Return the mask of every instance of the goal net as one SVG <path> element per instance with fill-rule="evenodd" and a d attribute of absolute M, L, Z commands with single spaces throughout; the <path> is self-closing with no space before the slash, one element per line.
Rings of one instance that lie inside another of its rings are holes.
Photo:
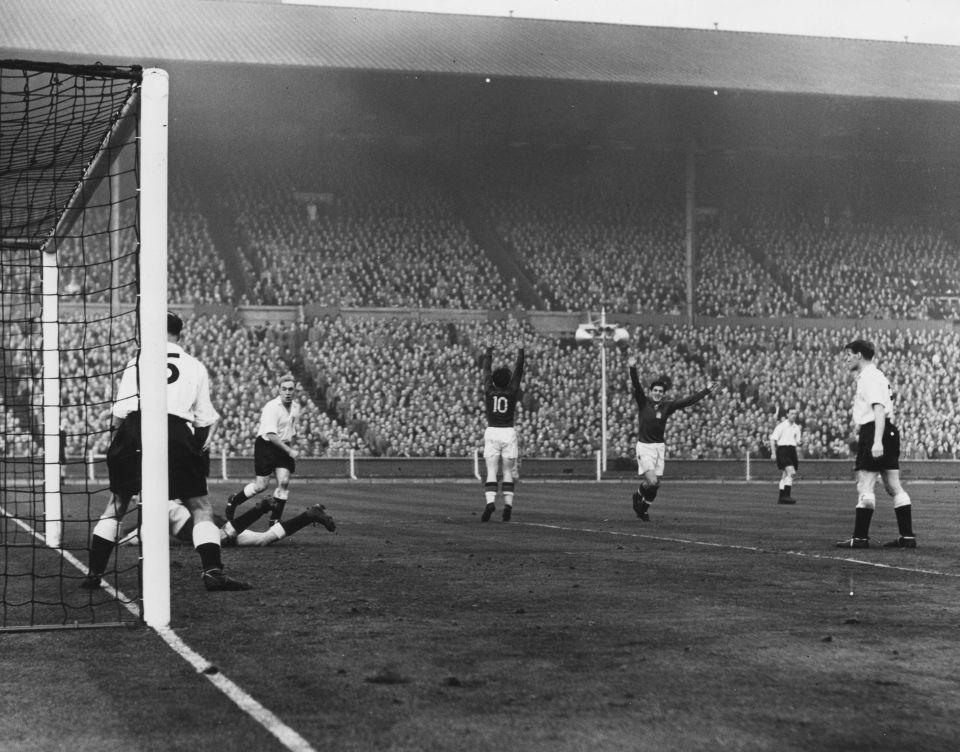
<path fill-rule="evenodd" d="M 0 446 L 0 630 L 90 627 L 134 623 L 143 618 L 142 551 L 118 546 L 102 588 L 91 591 L 78 587 L 85 574 L 90 532 L 110 498 L 104 456 L 111 437 L 111 406 L 121 371 L 143 344 L 143 321 L 150 319 L 141 287 L 143 150 L 144 71 L 137 67 L 76 66 L 0 60 L 0 343 L 3 366 L 0 378 Z M 150 304 L 165 309 L 165 301 Z"/>

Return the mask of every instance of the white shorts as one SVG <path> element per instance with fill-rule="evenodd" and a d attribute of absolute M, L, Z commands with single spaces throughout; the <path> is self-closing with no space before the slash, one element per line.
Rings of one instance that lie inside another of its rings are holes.
<path fill-rule="evenodd" d="M 665 461 L 665 443 L 644 443 L 638 442 L 636 445 L 636 456 L 638 464 L 638 474 L 643 475 L 652 469 L 658 477 L 664 475 Z"/>
<path fill-rule="evenodd" d="M 487 427 L 484 436 L 484 458 L 501 457 L 505 459 L 516 459 L 519 454 L 518 441 L 515 427 Z"/>

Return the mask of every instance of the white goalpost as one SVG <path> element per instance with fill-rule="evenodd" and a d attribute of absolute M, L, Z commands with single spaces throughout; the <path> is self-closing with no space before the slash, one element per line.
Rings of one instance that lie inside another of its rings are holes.
<path fill-rule="evenodd" d="M 166 335 L 167 279 L 168 117 L 169 85 L 168 73 L 159 69 L 144 70 L 141 96 L 140 203 L 141 248 L 139 256 L 141 285 L 139 382 L 141 391 L 142 451 L 141 534 L 144 620 L 152 627 L 167 627 L 170 621 L 167 443 L 167 339 Z"/>

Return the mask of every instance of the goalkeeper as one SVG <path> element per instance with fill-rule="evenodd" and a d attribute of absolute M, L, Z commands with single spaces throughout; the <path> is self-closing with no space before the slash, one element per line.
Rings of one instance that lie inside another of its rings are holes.
<path fill-rule="evenodd" d="M 669 379 L 661 376 L 651 383 L 649 398 L 640 383 L 636 358 L 631 356 L 628 363 L 634 398 L 639 409 L 639 427 L 636 454 L 641 481 L 639 487 L 632 495 L 633 508 L 638 518 L 649 522 L 649 508 L 657 496 L 665 462 L 665 423 L 672 413 L 695 404 L 718 389 L 718 382 L 713 381 L 708 384 L 707 388 L 685 398 L 674 400 L 666 400 L 665 395 L 670 386 Z"/>

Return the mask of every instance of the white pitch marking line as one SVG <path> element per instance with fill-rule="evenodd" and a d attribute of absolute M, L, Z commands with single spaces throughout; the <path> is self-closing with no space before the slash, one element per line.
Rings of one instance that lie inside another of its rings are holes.
<path fill-rule="evenodd" d="M 281 721 L 278 717 L 223 674 L 212 664 L 191 648 L 169 627 L 151 627 L 167 644 L 173 651 L 190 664 L 241 709 L 249 715 L 279 741 L 291 752 L 316 752 L 315 748 L 295 731 Z M 121 592 L 104 582 L 102 586 L 111 596 L 120 600 L 131 613 L 139 618 L 141 609 Z M 21 520 L 9 514 L 0 507 L 0 513 L 12 521 L 40 542 L 45 544 L 45 538 Z M 56 551 L 68 561 L 85 574 L 89 573 L 88 568 L 68 551 L 61 549 L 51 549 Z"/>
<path fill-rule="evenodd" d="M 913 567 L 907 567 L 834 555 L 828 555 L 796 551 L 785 551 L 758 547 L 700 541 L 688 539 L 649 535 L 624 531 L 599 530 L 588 528 L 576 528 L 543 523 L 517 522 L 517 526 L 532 526 L 571 532 L 582 532 L 643 539 L 708 547 L 723 548 L 758 553 L 778 554 L 804 558 L 828 560 L 885 569 L 955 578 L 960 578 L 960 574 Z"/>
<path fill-rule="evenodd" d="M 171 648 L 203 675 L 240 708 L 247 713 L 283 744 L 290 752 L 316 752 L 314 748 L 294 730 L 282 722 L 277 716 L 254 699 L 231 680 L 217 670 L 208 661 L 193 650 L 171 629 L 167 627 L 153 628 Z"/>

